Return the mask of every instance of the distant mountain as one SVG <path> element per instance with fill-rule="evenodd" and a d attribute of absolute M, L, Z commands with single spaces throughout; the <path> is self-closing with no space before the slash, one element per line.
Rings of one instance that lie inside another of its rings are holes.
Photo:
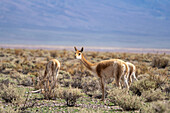
<path fill-rule="evenodd" d="M 155 47 L 154 43 L 155 44 L 159 44 L 159 40 L 161 44 L 159 47 L 170 48 L 169 44 L 170 36 L 170 0 L 0 0 L 0 37 L 1 43 L 18 43 L 16 42 L 23 43 L 26 39 L 30 43 L 29 41 L 34 40 L 34 42 L 53 41 L 59 40 L 65 44 L 65 38 L 68 44 L 75 44 L 71 41 L 77 41 L 76 43 L 83 41 L 86 41 L 82 44 L 86 45 L 90 41 L 100 41 L 101 45 L 106 41 L 102 40 L 109 40 L 105 42 L 110 46 L 113 44 L 110 42 L 119 42 L 113 45 L 117 46 L 126 44 L 128 46 L 132 45 L 136 43 L 141 41 L 141 46 L 143 46 L 142 43 L 153 42 L 153 46 L 147 46 L 150 47 Z M 47 42 L 52 44 L 54 42 Z M 84 38 L 90 38 L 85 40 Z"/>

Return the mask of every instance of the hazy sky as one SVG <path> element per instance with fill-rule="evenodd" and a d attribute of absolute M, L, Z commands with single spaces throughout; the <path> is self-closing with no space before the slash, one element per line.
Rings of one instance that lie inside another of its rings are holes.
<path fill-rule="evenodd" d="M 0 43 L 23 44 L 37 44 L 60 45 L 69 45 L 102 46 L 136 47 L 161 48 L 170 48 L 170 0 L 0 0 Z"/>

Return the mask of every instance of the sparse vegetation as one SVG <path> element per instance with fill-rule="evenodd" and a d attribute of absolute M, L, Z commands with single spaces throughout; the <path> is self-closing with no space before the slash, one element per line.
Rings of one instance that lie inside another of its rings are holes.
<path fill-rule="evenodd" d="M 79 61 L 74 59 L 74 52 L 65 50 L 43 50 L 13 49 L 7 49 L 1 48 L 0 51 L 0 106 L 0 112 L 5 113 L 11 112 L 15 113 L 16 112 L 120 112 L 124 112 L 128 111 L 133 112 L 168 113 L 170 106 L 169 102 L 170 82 L 169 78 L 170 72 L 170 64 L 169 66 L 170 55 L 166 54 L 150 54 L 152 53 L 144 54 L 128 53 L 94 52 L 88 52 L 84 55 L 92 62 L 97 62 L 103 60 L 114 58 L 119 58 L 126 61 L 132 62 L 136 66 L 137 70 L 136 74 L 139 81 L 133 81 L 133 82 L 130 88 L 129 94 L 126 94 L 124 90 L 120 90 L 116 88 L 116 86 L 112 80 L 107 80 L 106 93 L 106 100 L 105 104 L 100 101 L 101 97 L 101 87 L 100 89 L 98 78 L 91 74 L 87 70 Z M 61 69 L 57 81 L 57 86 L 48 93 L 29 94 L 28 91 L 39 89 L 39 81 L 44 73 L 45 68 L 45 64 L 52 58 L 57 58 L 61 63 Z"/>

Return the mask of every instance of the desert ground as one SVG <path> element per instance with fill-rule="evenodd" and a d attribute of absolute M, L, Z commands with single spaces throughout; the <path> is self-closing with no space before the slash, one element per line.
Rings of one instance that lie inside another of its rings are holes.
<path fill-rule="evenodd" d="M 32 113 L 36 112 L 43 113 L 50 112 L 55 113 L 78 112 L 82 113 L 89 112 L 127 112 L 156 113 L 154 112 L 162 113 L 166 113 L 170 112 L 170 103 L 169 99 L 170 95 L 170 65 L 169 63 L 170 59 L 170 55 L 165 52 L 160 53 L 156 52 L 155 53 L 149 52 L 140 53 L 122 52 L 112 52 L 114 51 L 106 52 L 102 51 L 100 52 L 92 51 L 94 50 L 88 51 L 84 50 L 84 55 L 88 61 L 95 63 L 103 60 L 114 59 L 121 59 L 133 63 L 136 67 L 136 74 L 138 81 L 133 81 L 133 82 L 128 93 L 129 94 L 125 93 L 125 88 L 121 89 L 117 88 L 115 83 L 114 78 L 112 78 L 106 81 L 106 98 L 105 102 L 101 101 L 101 89 L 99 85 L 98 77 L 97 77 L 90 73 L 82 63 L 77 59 L 75 59 L 75 55 L 73 47 L 71 50 L 61 49 L 54 50 L 25 48 L 25 49 L 17 48 L 19 49 L 2 48 L 1 46 L 0 51 L 0 113 L 13 113 L 17 112 L 28 113 Z M 40 88 L 40 84 L 39 84 L 44 73 L 47 62 L 53 58 L 58 59 L 61 64 L 61 68 L 58 76 L 57 83 L 56 87 L 48 92 L 31 93 L 31 92 Z"/>

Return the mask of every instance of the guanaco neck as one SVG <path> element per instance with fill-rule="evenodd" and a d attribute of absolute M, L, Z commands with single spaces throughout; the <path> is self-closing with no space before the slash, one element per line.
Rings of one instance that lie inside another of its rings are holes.
<path fill-rule="evenodd" d="M 85 66 L 87 68 L 91 71 L 92 71 L 92 66 L 96 65 L 86 60 L 83 54 L 82 55 L 81 62 L 82 60 L 82 62 Z"/>

